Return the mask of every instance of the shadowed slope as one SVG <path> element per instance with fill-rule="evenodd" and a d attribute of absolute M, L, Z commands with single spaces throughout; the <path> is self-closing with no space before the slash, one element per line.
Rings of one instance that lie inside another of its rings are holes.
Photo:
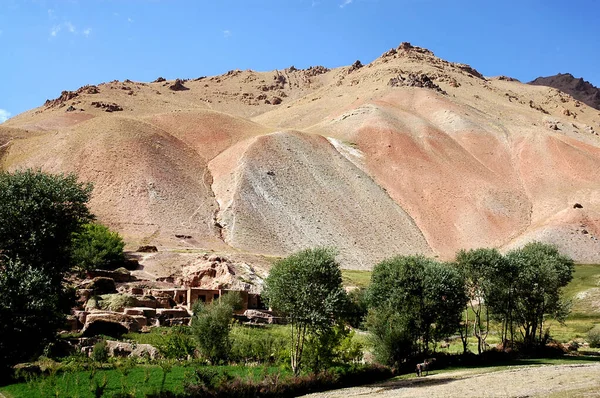
<path fill-rule="evenodd" d="M 209 246 L 218 242 L 212 220 L 216 205 L 210 188 L 211 178 L 204 161 L 187 145 L 151 125 L 133 120 L 113 116 L 98 118 L 81 124 L 75 129 L 66 129 L 59 132 L 42 135 L 30 139 L 13 141 L 5 160 L 7 169 L 23 167 L 41 168 L 50 172 L 76 172 L 82 181 L 92 181 L 95 187 L 91 205 L 92 210 L 102 221 L 118 228 L 131 241 L 142 241 L 146 237 L 153 236 L 159 240 L 174 239 L 174 233 L 190 235 Z"/>

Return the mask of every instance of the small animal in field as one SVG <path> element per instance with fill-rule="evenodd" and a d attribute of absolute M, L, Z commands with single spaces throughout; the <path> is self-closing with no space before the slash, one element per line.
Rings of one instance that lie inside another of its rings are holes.
<path fill-rule="evenodd" d="M 431 359 L 425 359 L 423 363 L 420 363 L 416 365 L 416 373 L 417 377 L 426 376 L 428 375 L 429 368 L 432 362 L 435 361 L 435 358 Z"/>

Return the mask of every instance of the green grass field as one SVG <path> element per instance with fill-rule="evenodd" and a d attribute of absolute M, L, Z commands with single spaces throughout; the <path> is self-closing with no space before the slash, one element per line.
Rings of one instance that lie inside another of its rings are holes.
<path fill-rule="evenodd" d="M 117 369 L 89 371 L 60 372 L 45 378 L 24 383 L 15 384 L 0 388 L 0 392 L 9 398 L 28 397 L 94 397 L 94 389 L 97 384 L 106 381 L 106 386 L 103 396 L 112 396 L 118 393 L 125 393 L 129 396 L 142 397 L 149 393 L 159 392 L 163 387 L 166 392 L 182 393 L 185 380 L 191 381 L 195 370 L 202 367 L 189 364 L 185 366 L 173 366 L 166 376 L 164 386 L 162 386 L 163 370 L 159 365 L 138 365 L 127 372 L 125 377 L 124 372 Z M 231 377 L 239 377 L 245 379 L 261 380 L 266 374 L 291 374 L 286 370 L 278 367 L 218 366 L 212 368 Z"/>
<path fill-rule="evenodd" d="M 370 284 L 371 276 L 372 271 L 348 270 L 342 270 L 342 279 L 344 286 L 350 287 L 354 287 L 365 288 Z"/>

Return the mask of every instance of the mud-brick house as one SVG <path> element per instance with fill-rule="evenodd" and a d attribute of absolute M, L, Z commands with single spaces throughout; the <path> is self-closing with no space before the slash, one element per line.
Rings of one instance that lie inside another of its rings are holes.
<path fill-rule="evenodd" d="M 263 310 L 267 308 L 262 301 L 259 294 L 251 293 L 243 291 L 224 289 L 183 288 L 173 288 L 171 289 L 157 289 L 152 291 L 153 296 L 167 296 L 174 301 L 175 305 L 185 306 L 188 310 L 192 310 L 194 304 L 198 301 L 205 303 L 210 303 L 215 300 L 219 299 L 222 295 L 230 292 L 234 292 L 240 295 L 241 299 L 242 309 L 236 312 L 241 314 L 250 309 Z"/>

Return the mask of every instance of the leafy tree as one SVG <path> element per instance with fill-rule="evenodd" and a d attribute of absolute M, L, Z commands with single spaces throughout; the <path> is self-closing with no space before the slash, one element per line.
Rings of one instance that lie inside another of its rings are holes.
<path fill-rule="evenodd" d="M 78 183 L 74 175 L 53 175 L 37 171 L 28 170 L 11 173 L 0 171 L 0 364 L 6 366 L 27 359 L 40 352 L 44 345 L 54 337 L 54 333 L 61 325 L 73 297 L 63 283 L 63 277 L 72 267 L 70 252 L 73 233 L 80 231 L 81 226 L 93 218 L 87 207 L 92 188 L 89 184 Z"/>
<path fill-rule="evenodd" d="M 274 264 L 266 281 L 263 293 L 269 304 L 273 309 L 287 316 L 291 329 L 291 345 L 290 349 L 291 365 L 294 374 L 299 374 L 302 364 L 302 356 L 307 335 L 311 334 L 315 335 L 327 333 L 333 326 L 334 322 L 339 319 L 346 307 L 347 297 L 342 285 L 341 272 L 333 250 L 324 248 L 317 248 L 304 250 L 278 261 Z"/>
<path fill-rule="evenodd" d="M 117 232 L 113 232 L 106 226 L 96 223 L 89 223 L 84 225 L 82 230 L 74 235 L 72 247 L 72 255 L 74 263 L 82 270 L 95 269 L 108 269 L 112 270 L 121 266 L 125 260 L 123 249 L 125 245 L 122 238 Z"/>
<path fill-rule="evenodd" d="M 415 356 L 419 353 L 419 349 L 413 327 L 411 327 L 409 319 L 404 314 L 399 312 L 388 306 L 383 306 L 370 309 L 366 319 L 366 325 L 371 335 L 371 339 L 373 344 L 373 354 L 378 362 L 391 366 L 399 365 L 405 359 Z"/>
<path fill-rule="evenodd" d="M 460 325 L 460 315 L 466 303 L 466 297 L 463 277 L 455 268 L 421 256 L 399 256 L 381 262 L 375 266 L 367 297 L 371 311 L 367 324 L 378 342 L 387 346 L 378 348 L 379 352 L 386 352 L 390 355 L 385 362 L 396 363 L 417 352 L 428 353 L 430 342 L 442 339 L 454 333 Z M 396 323 L 388 327 L 385 325 L 387 318 Z M 400 340 L 397 344 L 395 338 Z"/>
<path fill-rule="evenodd" d="M 356 362 L 362 358 L 362 345 L 352 340 L 354 333 L 340 320 L 337 324 L 332 327 L 317 333 L 308 334 L 303 355 L 304 357 L 304 363 L 312 372 L 316 373 L 334 366 L 340 364 Z"/>
<path fill-rule="evenodd" d="M 91 184 L 78 183 L 75 175 L 54 175 L 38 171 L 26 170 L 12 173 L 0 172 L 0 243 L 0 252 L 10 259 L 19 259 L 22 263 L 44 271 L 55 282 L 62 279 L 65 272 L 72 268 L 71 247 L 73 234 L 80 231 L 83 224 L 90 221 L 93 217 L 87 207 L 92 191 Z"/>
<path fill-rule="evenodd" d="M 466 286 L 466 292 L 469 299 L 468 306 L 465 311 L 465 331 L 460 334 L 463 338 L 463 346 L 465 353 L 467 350 L 468 322 L 469 307 L 473 312 L 475 317 L 473 324 L 473 333 L 478 341 L 478 353 L 481 354 L 485 347 L 485 341 L 489 332 L 489 309 L 486 304 L 489 297 L 493 282 L 493 275 L 504 268 L 505 258 L 495 249 L 491 249 L 482 248 L 467 251 L 462 250 L 457 253 L 456 260 L 456 265 L 465 278 Z"/>
<path fill-rule="evenodd" d="M 230 333 L 234 309 L 240 300 L 239 294 L 229 293 L 222 296 L 219 300 L 215 300 L 210 303 L 203 303 L 199 301 L 194 305 L 193 310 L 194 314 L 191 325 L 192 333 L 197 339 L 200 353 L 214 364 L 223 361 L 227 360 L 231 347 Z"/>
<path fill-rule="evenodd" d="M 506 257 L 509 263 L 519 270 L 514 284 L 515 292 L 515 316 L 522 329 L 523 342 L 527 347 L 543 341 L 543 325 L 545 316 L 550 316 L 560 321 L 565 319 L 569 309 L 568 303 L 563 300 L 561 294 L 561 289 L 571 281 L 574 268 L 574 264 L 571 259 L 560 254 L 556 246 L 533 241 L 522 248 L 509 252 Z"/>

